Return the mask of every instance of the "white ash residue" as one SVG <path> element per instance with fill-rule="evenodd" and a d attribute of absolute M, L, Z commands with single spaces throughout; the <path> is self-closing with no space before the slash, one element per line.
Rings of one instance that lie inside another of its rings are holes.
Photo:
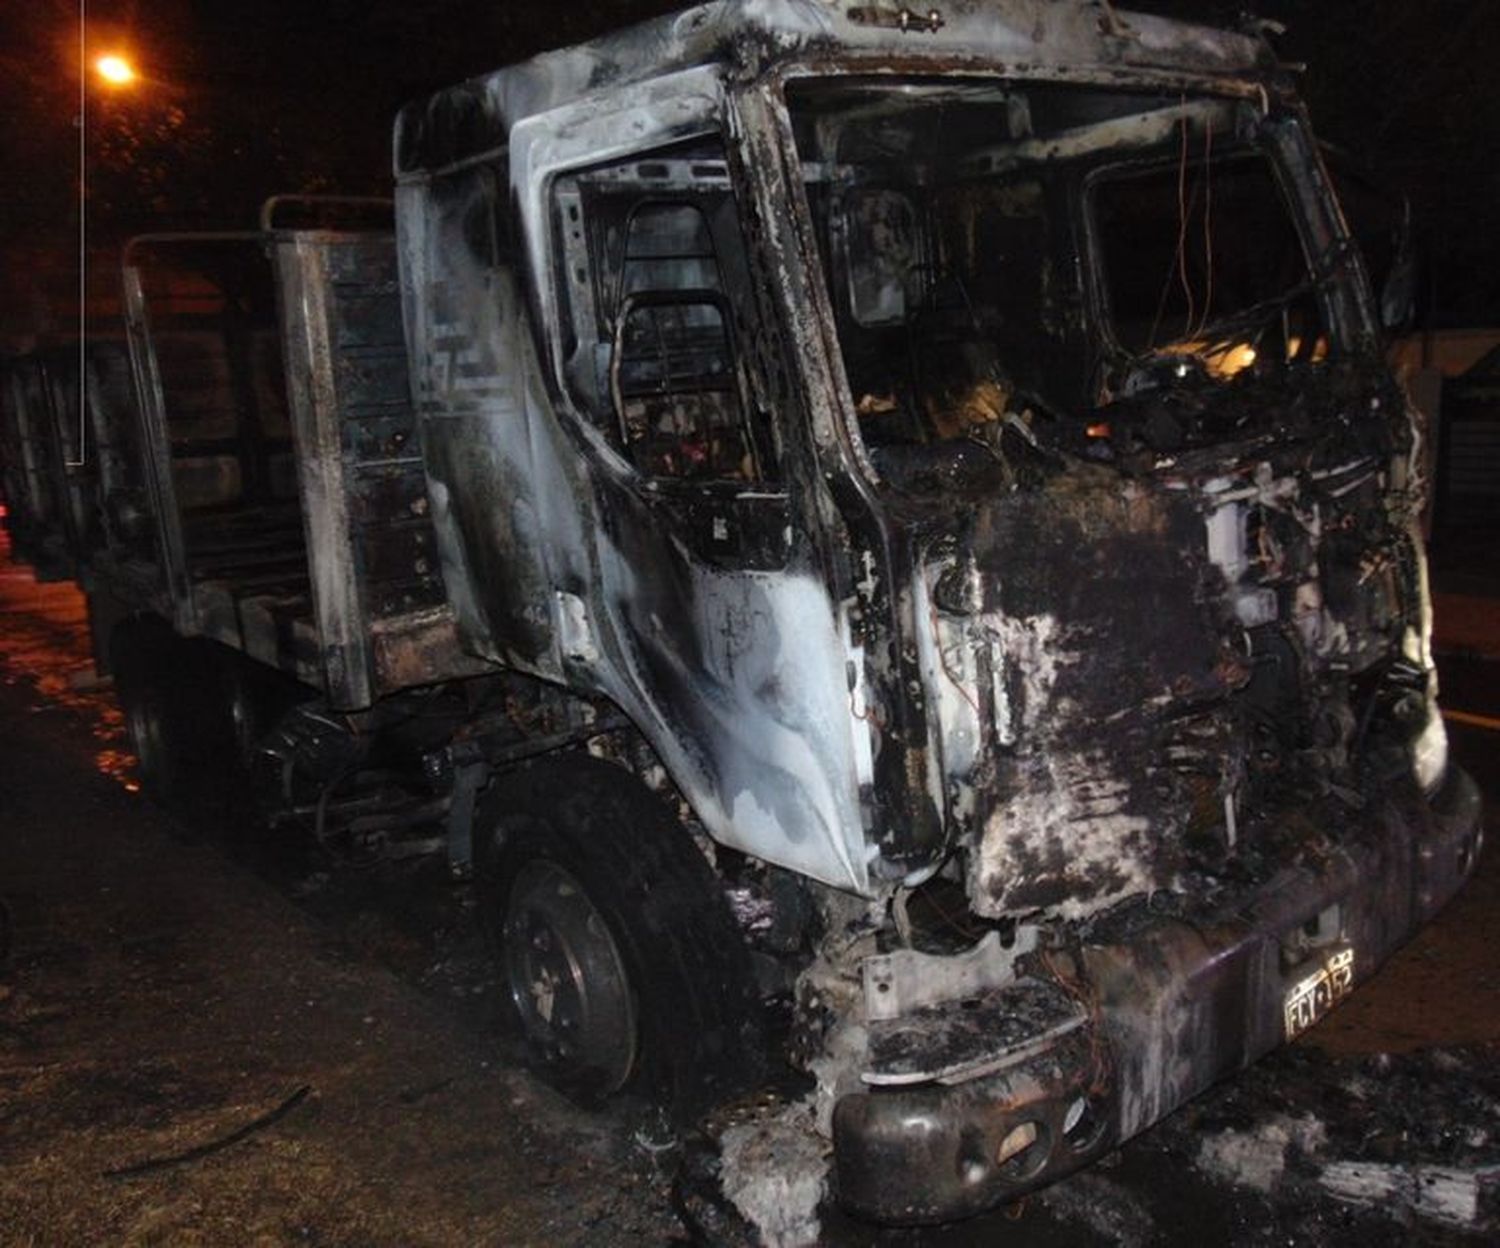
<path fill-rule="evenodd" d="M 1314 1154 L 1326 1140 L 1326 1127 L 1321 1120 L 1311 1115 L 1296 1116 L 1276 1115 L 1247 1130 L 1226 1130 L 1206 1135 L 1201 1142 L 1197 1159 L 1199 1169 L 1216 1178 L 1269 1193 L 1280 1180 L 1286 1168 L 1289 1148 L 1295 1148 L 1304 1156 Z"/>
<path fill-rule="evenodd" d="M 803 1102 L 783 1109 L 773 1116 L 727 1128 L 720 1138 L 722 1190 L 735 1207 L 758 1231 L 766 1248 L 799 1248 L 820 1242 L 818 1208 L 826 1194 L 829 1164 L 829 1142 L 817 1133 L 812 1108 Z"/>

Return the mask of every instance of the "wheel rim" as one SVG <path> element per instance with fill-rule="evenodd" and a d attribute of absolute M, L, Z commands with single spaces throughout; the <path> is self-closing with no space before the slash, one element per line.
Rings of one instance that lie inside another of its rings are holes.
<path fill-rule="evenodd" d="M 628 1080 L 636 1061 L 637 1033 L 634 1003 L 623 961 L 609 927 L 576 880 L 558 864 L 537 858 L 522 865 L 511 887 L 503 933 L 508 989 L 529 1038 L 552 1061 L 586 1079 L 600 1094 L 616 1091 Z"/>

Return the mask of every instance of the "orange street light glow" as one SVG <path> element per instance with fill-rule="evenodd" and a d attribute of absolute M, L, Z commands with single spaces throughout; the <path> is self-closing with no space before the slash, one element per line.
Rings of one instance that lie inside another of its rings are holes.
<path fill-rule="evenodd" d="M 110 54 L 99 57 L 95 63 L 95 67 L 100 76 L 108 83 L 122 86 L 131 83 L 136 77 L 135 71 L 127 59 L 118 55 Z"/>

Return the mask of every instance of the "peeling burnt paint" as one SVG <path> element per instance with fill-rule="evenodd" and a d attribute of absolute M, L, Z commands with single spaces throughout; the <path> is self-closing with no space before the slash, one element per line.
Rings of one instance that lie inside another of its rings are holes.
<path fill-rule="evenodd" d="M 1226 692 L 1201 569 L 1192 560 L 1203 526 L 1190 502 L 1154 496 L 1107 473 L 1085 471 L 1033 496 L 1018 496 L 976 518 L 973 555 L 984 584 L 993 588 L 982 606 L 997 617 L 1002 691 L 1016 721 L 1017 743 L 1001 770 L 991 809 L 980 814 L 982 840 L 972 863 L 972 895 L 979 911 L 997 916 L 1043 909 L 1075 916 L 1172 881 L 1183 849 L 1185 819 L 1154 793 L 1152 758 L 1161 754 L 1167 707 L 1215 699 Z M 1199 747 L 1212 760 L 1220 743 L 1211 737 Z M 1210 796 L 1220 777 L 1209 774 Z"/>
<path fill-rule="evenodd" d="M 974 515 L 971 556 L 988 593 L 976 623 L 988 630 L 998 655 L 995 786 L 981 808 L 978 850 L 970 864 L 974 905 L 995 917 L 1041 909 L 1076 917 L 1135 894 L 1181 887 L 1183 879 L 1241 850 L 1255 820 L 1297 785 L 1355 791 L 1356 720 L 1369 709 L 1356 691 L 1399 646 L 1405 621 L 1421 615 L 1418 589 L 1399 571 L 1412 565 L 1403 510 L 1374 488 L 1390 461 L 1361 453 L 1360 437 L 1335 436 L 1343 417 L 1379 402 L 1382 392 L 1325 390 L 1322 437 L 1300 444 L 1286 427 L 1278 445 L 1130 474 L 1093 466 L 1058 475 L 1036 490 L 1020 490 Z M 1231 556 L 1213 538 L 1228 519 L 1240 542 Z"/>

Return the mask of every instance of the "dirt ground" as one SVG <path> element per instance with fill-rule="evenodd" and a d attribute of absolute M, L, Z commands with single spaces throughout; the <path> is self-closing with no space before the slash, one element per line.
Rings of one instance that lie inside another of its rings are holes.
<path fill-rule="evenodd" d="M 234 843 L 211 797 L 185 819 L 158 812 L 136 792 L 109 688 L 92 687 L 81 599 L 69 587 L 39 586 L 0 554 L 0 892 L 12 916 L 11 957 L 0 968 L 0 1244 L 234 1245 L 667 1244 L 687 1238 L 672 1208 L 672 1141 L 640 1106 L 596 1115 L 571 1106 L 524 1074 L 498 1020 L 498 1002 L 463 893 L 432 868 L 368 869 Z M 1500 1230 L 1500 996 L 1500 865 L 1492 851 L 1467 891 L 1375 979 L 1304 1040 L 1199 1101 L 1090 1171 L 999 1215 L 946 1229 L 880 1232 L 833 1216 L 824 1226 L 827 1243 L 890 1245 L 1164 1243 L 1361 1244 L 1492 1242 Z M 1498 665 L 1468 644 L 1449 663 L 1447 701 L 1480 721 L 1500 712 Z M 1500 793 L 1495 731 L 1475 722 L 1452 725 L 1455 750 L 1487 789 L 1492 844 Z M 1440 1182 L 1453 1198 L 1437 1204 L 1420 1189 Z"/>

